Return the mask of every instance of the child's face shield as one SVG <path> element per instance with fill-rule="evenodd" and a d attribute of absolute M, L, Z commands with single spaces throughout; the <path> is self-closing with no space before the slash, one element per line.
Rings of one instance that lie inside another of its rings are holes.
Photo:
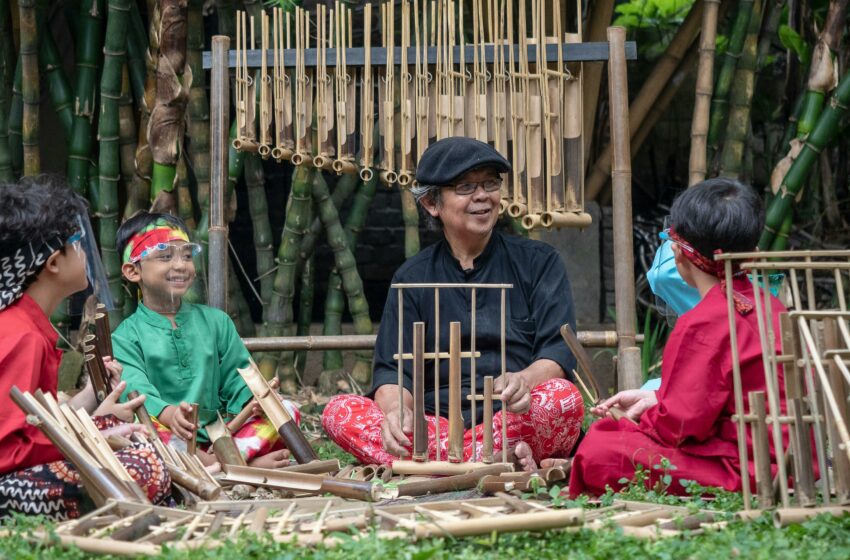
<path fill-rule="evenodd" d="M 136 259 L 131 259 L 131 262 L 149 261 L 173 264 L 180 262 L 192 262 L 194 257 L 200 254 L 202 249 L 200 245 L 196 243 L 178 241 L 176 242 L 161 242 L 145 248 Z"/>
<path fill-rule="evenodd" d="M 105 305 L 106 309 L 111 311 L 115 309 L 114 301 L 110 290 L 108 278 L 96 243 L 92 227 L 88 215 L 77 216 L 78 231 L 71 235 L 66 242 L 66 250 L 80 251 L 85 255 L 86 267 L 86 275 L 88 282 L 87 288 L 71 296 L 69 310 L 70 315 L 81 315 L 87 296 L 94 295 L 99 303 Z M 119 275 L 116 280 L 119 284 L 116 289 L 121 289 Z"/>

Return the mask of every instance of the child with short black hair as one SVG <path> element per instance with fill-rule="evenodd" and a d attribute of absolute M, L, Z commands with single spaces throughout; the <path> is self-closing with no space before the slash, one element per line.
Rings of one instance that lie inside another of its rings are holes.
<path fill-rule="evenodd" d="M 127 391 L 136 391 L 147 396 L 146 407 L 163 429 L 159 432 L 162 439 L 173 444 L 172 433 L 185 441 L 196 431 L 201 446 L 209 442 L 204 426 L 217 420 L 218 416 L 235 415 L 252 399 L 252 394 L 236 369 L 248 367 L 250 356 L 228 315 L 215 308 L 183 301 L 196 276 L 193 258 L 199 254 L 201 247 L 190 241 L 187 228 L 179 218 L 166 214 L 142 212 L 123 223 L 117 234 L 117 250 L 123 257 L 122 272 L 124 277 L 138 286 L 142 296 L 136 311 L 119 325 L 113 336 L 114 353 L 124 367 L 123 379 L 127 382 Z M 244 458 L 253 465 L 275 468 L 288 464 L 288 455 L 274 427 L 263 417 L 256 416 L 232 435 Z M 190 403 L 198 403 L 198 426 L 189 419 Z M 199 456 L 208 464 L 215 461 L 210 455 L 200 451 Z M 285 402 L 297 419 L 297 412 L 291 404 Z"/>
<path fill-rule="evenodd" d="M 48 319 L 62 300 L 87 288 L 98 257 L 96 251 L 87 251 L 81 246 L 91 241 L 83 236 L 89 229 L 86 202 L 57 177 L 39 176 L 25 179 L 15 185 L 0 185 L 0 518 L 12 513 L 43 514 L 56 519 L 76 518 L 91 507 L 76 471 L 38 428 L 28 423 L 24 413 L 11 401 L 10 392 L 13 385 L 26 392 L 42 391 L 57 396 L 58 370 L 62 352 L 55 347 L 59 337 Z M 105 356 L 105 365 L 114 378 L 115 389 L 98 407 L 91 383 L 68 401 L 69 406 L 93 414 L 96 425 L 107 434 L 126 435 L 142 429 L 140 425 L 122 423 L 132 420 L 134 409 L 145 400 L 143 396 L 124 404 L 116 403 L 125 385 L 119 382 L 122 367 L 114 360 Z M 168 496 L 170 484 L 168 473 L 151 445 L 136 443 L 117 452 L 117 456 L 154 503 Z"/>
<path fill-rule="evenodd" d="M 616 491 L 633 477 L 638 463 L 646 467 L 650 488 L 666 475 L 672 475 L 666 490 L 673 494 L 686 494 L 683 479 L 736 492 L 742 487 L 736 425 L 731 418 L 735 411 L 728 312 L 723 261 L 714 261 L 713 254 L 755 250 L 764 222 L 760 197 L 749 187 L 731 179 L 717 178 L 690 187 L 677 198 L 671 209 L 672 226 L 667 232 L 681 277 L 700 292 L 701 301 L 679 317 L 664 349 L 660 390 L 624 390 L 590 411 L 604 417 L 613 406 L 623 409 L 631 420 L 606 418 L 592 424 L 573 461 L 569 489 L 572 497 L 585 493 L 600 496 L 609 486 Z M 733 279 L 735 318 L 743 394 L 766 389 L 757 317 L 753 311 L 754 291 L 750 281 L 740 269 Z M 778 314 L 786 310 L 775 297 L 771 302 L 777 354 L 781 353 Z M 665 457 L 676 470 L 655 468 Z M 779 388 L 783 393 L 783 372 L 779 369 Z M 754 467 L 751 461 L 748 472 L 754 485 Z M 753 457 L 751 437 L 748 433 L 749 457 Z M 776 463 L 771 439 L 771 459 Z"/>

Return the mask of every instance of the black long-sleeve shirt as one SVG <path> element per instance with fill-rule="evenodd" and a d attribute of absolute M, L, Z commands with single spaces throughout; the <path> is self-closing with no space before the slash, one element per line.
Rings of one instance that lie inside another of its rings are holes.
<path fill-rule="evenodd" d="M 473 268 L 464 271 L 445 240 L 428 247 L 402 265 L 395 273 L 392 283 L 496 283 L 514 285 L 506 293 L 506 372 L 516 372 L 543 358 L 557 362 L 571 379 L 575 360 L 559 333 L 560 326 L 567 322 L 575 329 L 574 306 L 566 270 L 557 252 L 548 244 L 494 232 L 486 248 L 474 261 Z M 476 290 L 476 350 L 482 354 L 476 361 L 476 393 L 483 394 L 484 376 L 498 377 L 501 373 L 500 348 L 500 289 L 480 289 Z M 398 347 L 398 290 L 391 288 L 385 306 L 378 334 L 373 367 L 373 383 L 371 397 L 382 384 L 398 385 L 398 365 L 393 357 Z M 442 288 L 440 292 L 440 352 L 449 352 L 449 322 L 461 322 L 462 352 L 470 351 L 471 309 L 471 289 Z M 412 324 L 418 321 L 425 322 L 425 352 L 434 352 L 434 289 L 404 289 L 403 328 L 403 346 L 405 354 L 412 352 Z M 470 401 L 466 398 L 471 392 L 470 359 L 462 359 L 462 405 L 466 427 L 471 425 Z M 425 409 L 428 414 L 435 414 L 434 362 L 428 359 L 425 364 Z M 440 415 L 448 416 L 448 358 L 440 359 L 439 397 Z M 403 386 L 412 393 L 412 361 L 404 360 Z M 478 403 L 478 423 L 483 416 L 483 403 Z M 493 409 L 498 411 L 500 402 L 496 401 Z"/>

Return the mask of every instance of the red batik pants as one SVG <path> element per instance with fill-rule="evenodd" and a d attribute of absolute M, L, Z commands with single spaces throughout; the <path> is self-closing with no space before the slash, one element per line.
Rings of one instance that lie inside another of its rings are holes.
<path fill-rule="evenodd" d="M 508 449 L 513 449 L 520 442 L 528 443 L 536 462 L 549 457 L 567 457 L 578 438 L 584 415 L 583 401 L 577 388 L 565 379 L 551 379 L 531 389 L 531 405 L 529 411 L 523 414 L 496 412 L 493 418 L 493 433 L 494 451 L 502 451 L 502 422 L 506 415 Z M 364 464 L 391 464 L 396 458 L 385 451 L 382 443 L 381 426 L 384 414 L 373 400 L 359 395 L 340 395 L 331 399 L 323 413 L 322 419 L 323 427 L 333 441 Z M 466 430 L 464 434 L 464 461 L 472 460 L 472 443 L 474 438 L 477 443 L 475 460 L 480 460 L 483 437 L 483 426 L 479 424 L 475 430 Z M 441 459 L 448 460 L 448 418 L 439 418 Z M 435 427 L 436 417 L 428 415 L 427 419 L 429 436 L 428 456 L 435 460 L 437 451 Z"/>

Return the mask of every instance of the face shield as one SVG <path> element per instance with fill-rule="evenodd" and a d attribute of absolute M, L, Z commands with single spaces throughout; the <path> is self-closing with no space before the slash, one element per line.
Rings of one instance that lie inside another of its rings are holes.
<path fill-rule="evenodd" d="M 674 323 L 676 318 L 693 308 L 701 299 L 697 289 L 689 285 L 681 278 L 675 263 L 675 257 L 672 250 L 672 241 L 666 239 L 657 250 L 651 267 L 646 276 L 651 289 L 655 295 L 658 309 L 667 318 L 668 324 Z"/>
<path fill-rule="evenodd" d="M 77 216 L 78 230 L 66 241 L 67 250 L 79 251 L 84 254 L 86 262 L 86 276 L 89 284 L 86 289 L 72 295 L 70 299 L 69 314 L 74 315 L 81 315 L 87 298 L 93 294 L 98 302 L 104 305 L 108 311 L 113 311 L 115 306 L 105 269 L 97 246 L 91 224 L 87 215 Z M 116 289 L 122 289 L 119 277 L 116 281 Z"/>

